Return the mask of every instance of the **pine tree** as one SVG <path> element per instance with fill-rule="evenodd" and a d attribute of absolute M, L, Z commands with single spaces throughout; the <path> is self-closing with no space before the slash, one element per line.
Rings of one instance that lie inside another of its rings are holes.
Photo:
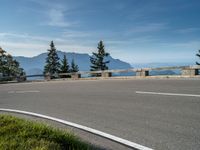
<path fill-rule="evenodd" d="M 110 63 L 108 62 L 110 61 L 104 61 L 104 58 L 110 55 L 108 54 L 110 53 L 105 52 L 105 50 L 104 46 L 103 41 L 100 41 L 98 44 L 98 48 L 97 46 L 98 51 L 97 53 L 93 52 L 93 56 L 91 57 L 90 58 L 90 62 L 92 63 L 91 68 L 90 70 L 93 71 L 104 70 L 108 70 L 108 66 L 106 64 Z"/>
<path fill-rule="evenodd" d="M 196 56 L 200 58 L 200 51 L 199 49 L 199 53 L 196 54 Z M 196 62 L 197 65 L 200 65 L 200 62 Z"/>
<path fill-rule="evenodd" d="M 63 73 L 69 73 L 69 67 L 67 59 L 65 53 L 63 59 L 61 62 L 60 72 Z"/>
<path fill-rule="evenodd" d="M 63 59 L 61 62 L 60 73 L 69 73 L 70 72 L 69 67 L 69 66 L 65 53 Z M 61 78 L 66 78 L 71 76 L 66 75 L 62 75 Z"/>
<path fill-rule="evenodd" d="M 49 50 L 48 48 L 48 54 L 46 60 L 46 64 L 44 68 L 44 74 L 50 73 L 49 74 L 51 75 L 49 76 L 55 75 L 59 73 L 60 64 L 59 59 L 57 52 L 57 51 L 53 42 L 54 41 L 51 41 L 50 48 Z"/>
<path fill-rule="evenodd" d="M 77 64 L 76 66 L 74 59 L 72 59 L 70 72 L 74 73 L 72 72 L 78 72 L 79 70 L 79 68 Z"/>

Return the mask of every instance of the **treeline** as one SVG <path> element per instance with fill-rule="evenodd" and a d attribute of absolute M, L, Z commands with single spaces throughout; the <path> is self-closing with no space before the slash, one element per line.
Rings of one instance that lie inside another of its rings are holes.
<path fill-rule="evenodd" d="M 63 58 L 60 62 L 60 58 L 58 56 L 56 48 L 53 41 L 51 41 L 50 45 L 50 49 L 48 49 L 48 54 L 46 59 L 46 63 L 44 67 L 44 73 L 45 75 L 48 74 L 53 77 L 59 76 L 57 75 L 60 73 L 74 73 L 79 71 L 79 67 L 78 66 L 75 62 L 74 57 L 72 60 L 71 65 L 69 65 L 66 55 L 65 54 Z M 105 48 L 102 40 L 98 43 L 97 52 L 93 52 L 91 58 L 90 56 L 91 67 L 90 71 L 108 70 L 108 66 L 106 65 L 110 62 L 105 60 L 105 57 L 109 56 L 109 52 L 108 54 L 105 50 Z M 62 76 L 65 77 L 69 77 L 67 76 Z M 97 75 L 98 77 L 98 74 Z"/>
<path fill-rule="evenodd" d="M 57 51 L 56 49 L 53 41 L 51 41 L 50 48 L 49 50 L 48 48 L 48 55 L 47 53 L 46 63 L 44 67 L 44 74 L 48 74 L 56 76 L 59 73 L 67 73 L 78 72 L 79 70 L 77 63 L 76 65 L 74 60 L 73 58 L 70 66 L 68 63 L 68 61 L 66 56 L 65 54 L 63 58 L 60 63 L 60 58 L 58 56 Z"/>
<path fill-rule="evenodd" d="M 44 75 L 48 74 L 53 77 L 58 77 L 59 72 L 60 73 L 74 73 L 79 71 L 79 67 L 78 66 L 73 58 L 70 64 L 69 63 L 65 54 L 61 61 L 59 57 L 58 56 L 57 51 L 53 41 L 51 41 L 50 45 L 50 49 L 48 49 L 48 52 L 45 65 L 44 68 Z M 21 77 L 25 76 L 25 73 L 23 68 L 21 68 L 19 62 L 14 59 L 13 58 L 13 57 L 0 47 L 0 81 L 2 77 Z M 109 69 L 107 65 L 110 62 L 105 59 L 110 55 L 110 54 L 105 51 L 105 47 L 103 43 L 103 41 L 99 41 L 97 48 L 97 51 L 93 52 L 91 57 L 90 58 L 91 65 L 90 67 L 90 71 L 94 71 L 107 70 Z M 200 49 L 196 55 L 199 59 L 200 57 Z M 63 75 L 65 76 L 60 76 L 63 77 L 69 77 L 71 76 Z M 197 65 L 200 65 L 200 62 L 196 62 Z M 95 75 L 98 76 L 98 74 Z"/>

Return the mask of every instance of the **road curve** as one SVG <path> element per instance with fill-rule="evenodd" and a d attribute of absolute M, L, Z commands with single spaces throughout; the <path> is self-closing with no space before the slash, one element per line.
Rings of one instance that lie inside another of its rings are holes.
<path fill-rule="evenodd" d="M 10 84 L 0 85 L 0 107 L 34 112 L 51 116 L 93 128 L 134 142 L 154 149 L 179 150 L 200 149 L 200 120 L 200 97 L 197 96 L 200 95 L 200 80 L 197 79 L 193 80 L 182 79 L 178 80 L 172 79 L 166 79 L 160 80 L 151 79 L 147 80 L 106 80 L 84 81 L 61 81 L 34 83 Z M 154 94 L 145 94 L 150 92 Z M 140 90 L 140 94 L 136 92 Z"/>

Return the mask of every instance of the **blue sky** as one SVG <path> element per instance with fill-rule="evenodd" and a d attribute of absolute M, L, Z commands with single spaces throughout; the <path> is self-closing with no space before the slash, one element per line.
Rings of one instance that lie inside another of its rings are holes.
<path fill-rule="evenodd" d="M 0 9 L 1 10 L 0 17 L 0 46 L 13 55 L 18 56 L 34 56 L 47 51 L 50 41 L 54 40 L 57 49 L 68 52 L 90 53 L 96 50 L 97 44 L 99 40 L 103 40 L 107 51 L 114 57 L 132 63 L 169 62 L 194 62 L 198 60 L 195 55 L 200 47 L 200 0 L 1 0 Z"/>

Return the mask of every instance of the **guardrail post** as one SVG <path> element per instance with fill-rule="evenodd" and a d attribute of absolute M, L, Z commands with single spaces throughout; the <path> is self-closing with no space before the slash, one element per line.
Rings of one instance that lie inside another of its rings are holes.
<path fill-rule="evenodd" d="M 145 76 L 149 76 L 149 70 L 143 70 L 141 69 L 136 71 L 136 76 L 145 77 Z"/>
<path fill-rule="evenodd" d="M 182 75 L 185 76 L 194 76 L 198 75 L 198 69 L 187 67 L 188 68 L 183 68 L 182 71 Z"/>
<path fill-rule="evenodd" d="M 72 79 L 77 79 L 81 78 L 81 74 L 79 73 L 72 73 L 71 76 Z"/>
<path fill-rule="evenodd" d="M 112 76 L 112 72 L 102 72 L 101 75 L 101 77 L 111 77 Z"/>

